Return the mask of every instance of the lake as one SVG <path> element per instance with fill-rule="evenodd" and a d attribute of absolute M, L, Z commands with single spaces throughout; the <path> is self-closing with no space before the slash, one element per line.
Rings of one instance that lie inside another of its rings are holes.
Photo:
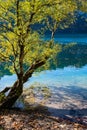
<path fill-rule="evenodd" d="M 72 42 L 74 42 L 82 44 L 87 44 L 87 34 L 55 34 L 54 40 L 57 42 L 61 43 L 65 43 L 66 44 Z M 46 40 L 50 38 L 50 35 L 46 35 L 45 40 L 46 38 Z"/>
<path fill-rule="evenodd" d="M 42 84 L 43 84 L 49 88 L 51 89 L 52 95 L 49 99 L 45 105 L 47 106 L 52 115 L 65 117 L 66 118 L 73 119 L 74 117 L 74 120 L 78 118 L 78 117 L 81 118 L 81 122 L 87 123 L 87 80 L 87 34 L 63 34 L 59 35 L 56 35 L 55 37 L 55 41 L 62 44 L 69 44 L 70 42 L 77 43 L 77 44 L 70 48 L 64 49 L 57 57 L 57 67 L 51 67 L 51 69 L 49 70 L 43 71 L 38 74 L 38 73 L 33 74 L 33 75 L 25 85 L 24 83 L 25 88 L 31 86 L 32 84 L 36 84 L 38 83 L 43 86 Z M 4 87 L 12 85 L 12 83 L 16 80 L 16 76 L 14 75 L 7 75 L 5 71 L 3 77 L 1 77 L 0 82 L 0 88 L 2 91 L 3 87 Z M 49 36 L 47 36 L 46 39 L 49 39 Z"/>

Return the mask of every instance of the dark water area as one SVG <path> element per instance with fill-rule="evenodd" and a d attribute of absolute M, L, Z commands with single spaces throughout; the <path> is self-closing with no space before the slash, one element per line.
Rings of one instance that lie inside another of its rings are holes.
<path fill-rule="evenodd" d="M 56 60 L 56 64 L 53 63 L 53 61 L 51 62 L 50 69 L 45 71 L 43 71 L 40 73 L 35 75 L 35 73 L 27 84 L 31 84 L 35 82 L 40 82 L 44 83 L 45 78 L 46 80 L 46 85 L 47 83 L 49 87 L 50 85 L 51 84 L 58 86 L 57 85 L 57 84 L 61 84 L 59 85 L 62 86 L 62 79 L 64 79 L 64 83 L 69 85 L 70 83 L 75 86 L 75 83 L 73 82 L 78 82 L 79 85 L 83 87 L 86 87 L 87 81 L 86 83 L 87 73 L 87 34 L 57 34 L 54 39 L 56 42 L 62 45 L 62 51 L 57 55 Z M 5 68 L 5 64 L 4 63 L 0 63 L 0 79 L 1 77 L 0 84 L 1 88 L 11 85 L 16 79 L 16 76 L 11 74 L 7 68 Z M 46 37 L 46 39 L 49 39 L 50 35 L 48 34 Z M 61 79 L 60 77 L 61 74 Z M 45 76 L 46 78 L 43 77 Z M 73 42 L 73 46 L 72 44 Z M 83 80 L 80 80 L 81 79 Z M 50 82 L 51 80 L 51 83 Z"/>
<path fill-rule="evenodd" d="M 72 66 L 73 67 L 79 68 L 84 67 L 87 63 L 87 34 L 61 34 L 61 35 L 59 34 L 57 35 L 56 35 L 54 39 L 56 43 L 61 44 L 62 48 L 62 51 L 57 55 L 56 60 L 56 66 L 53 62 L 53 60 L 51 63 L 50 70 L 53 70 L 59 68 L 64 69 L 64 67 Z M 11 75 L 11 74 L 7 68 L 5 67 L 5 63 L 0 63 L 0 77 L 3 77 L 5 75 Z M 48 33 L 46 40 L 47 40 L 51 37 L 50 36 Z"/>
<path fill-rule="evenodd" d="M 57 59 L 57 67 L 59 68 L 63 68 L 69 66 L 73 66 L 77 68 L 80 68 L 86 65 L 87 63 L 87 45 L 77 44 L 74 45 L 69 47 L 63 46 L 63 48 L 62 52 L 59 53 L 57 57 L 58 61 Z"/>
<path fill-rule="evenodd" d="M 72 33 L 73 34 L 69 33 L 67 33 L 63 34 L 65 33 L 61 34 L 56 33 L 54 38 L 55 42 L 63 44 L 73 43 L 84 44 L 82 45 L 87 45 L 87 32 L 86 34 L 82 34 Z M 45 38 L 46 40 L 50 39 L 51 35 L 50 33 L 46 35 Z"/>

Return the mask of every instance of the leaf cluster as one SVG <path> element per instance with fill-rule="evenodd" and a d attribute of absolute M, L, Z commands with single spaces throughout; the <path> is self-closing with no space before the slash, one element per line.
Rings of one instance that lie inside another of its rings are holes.
<path fill-rule="evenodd" d="M 57 54 L 60 50 L 60 49 L 59 45 L 55 44 L 53 39 L 54 35 L 55 32 L 58 27 L 64 28 L 70 26 L 68 25 L 74 21 L 70 17 L 74 16 L 74 12 L 77 8 L 76 2 L 72 0 L 24 0 L 0 0 L 0 60 L 8 63 L 7 66 L 13 73 L 16 72 L 17 76 L 19 72 L 24 73 L 25 70 L 24 67 L 25 64 L 30 67 L 31 66 L 38 61 L 44 61 L 44 63 Z M 38 33 L 43 30 L 50 30 L 52 34 L 51 38 L 48 42 L 44 40 L 44 36 L 43 34 L 43 39 L 41 33 Z M 41 25 L 41 24 L 45 25 L 38 31 L 33 29 L 32 26 L 36 24 L 38 24 L 37 23 Z"/>

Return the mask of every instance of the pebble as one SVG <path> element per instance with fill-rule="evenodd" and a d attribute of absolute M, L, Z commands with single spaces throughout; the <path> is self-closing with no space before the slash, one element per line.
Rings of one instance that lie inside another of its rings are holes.
<path fill-rule="evenodd" d="M 48 116 L 46 116 L 46 113 L 40 113 L 40 111 L 38 112 L 36 112 L 32 111 L 34 112 L 23 111 L 9 110 L 5 110 L 7 111 L 3 110 L 5 111 L 0 112 L 0 130 L 87 130 L 87 126 L 84 126 L 77 123 L 73 123 L 63 119 L 59 118 L 52 117 Z"/>

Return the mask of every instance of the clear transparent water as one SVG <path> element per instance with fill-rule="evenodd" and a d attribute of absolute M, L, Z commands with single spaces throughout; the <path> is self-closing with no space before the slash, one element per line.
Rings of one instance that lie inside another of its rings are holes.
<path fill-rule="evenodd" d="M 83 56 L 82 57 L 80 53 L 81 51 L 80 49 L 79 52 L 72 60 L 72 57 L 69 57 L 68 63 L 66 67 L 63 62 L 63 67 L 57 68 L 55 69 L 57 70 L 49 70 L 43 71 L 38 74 L 38 73 L 33 74 L 33 75 L 29 80 L 28 82 L 23 85 L 26 87 L 28 87 L 32 85 L 33 84 L 38 83 L 43 84 L 50 88 L 52 92 L 52 96 L 49 100 L 47 104 L 48 108 L 49 106 L 49 111 L 50 111 L 55 115 L 59 115 L 59 114 L 64 116 L 65 115 L 73 115 L 69 113 L 72 111 L 70 110 L 75 109 L 80 112 L 81 117 L 87 116 L 87 109 L 86 111 L 87 105 L 87 64 L 85 55 Z M 64 43 L 66 44 L 70 42 L 75 42 L 81 44 L 83 50 L 83 45 L 87 45 L 87 34 L 68 34 L 66 35 L 56 35 L 55 37 L 55 41 L 57 41 L 60 43 Z M 12 75 L 8 76 L 9 75 L 4 75 L 0 80 L 0 88 L 2 91 L 3 87 L 10 86 L 11 86 L 16 79 L 16 75 Z M 78 58 L 77 59 L 75 62 L 77 61 L 76 65 L 80 64 L 80 66 L 78 66 L 78 69 L 74 63 L 71 66 L 71 62 L 74 58 Z M 77 111 L 77 114 L 74 115 L 74 118 L 78 116 L 79 115 Z M 63 109 L 67 110 L 69 109 L 70 111 L 64 111 L 64 114 L 62 110 Z M 49 36 L 45 38 L 49 40 Z M 85 109 L 85 114 L 83 110 L 83 109 Z M 84 54 L 86 54 L 86 49 L 85 52 Z M 78 59 L 79 57 L 79 61 Z"/>
<path fill-rule="evenodd" d="M 53 85 L 57 85 L 55 86 L 60 85 L 58 86 L 71 85 L 69 84 L 73 85 L 76 84 L 82 87 L 86 87 L 87 85 L 86 79 L 87 77 L 87 67 L 86 63 L 80 67 L 76 68 L 74 65 L 74 63 L 71 67 L 70 60 L 72 61 L 73 60 L 72 57 L 71 57 L 68 62 L 68 66 L 62 65 L 66 67 L 64 67 L 60 69 L 61 68 L 56 68 L 56 70 L 49 70 L 41 72 L 38 76 L 38 73 L 37 75 L 33 75 L 33 77 L 24 85 L 27 86 L 33 83 L 34 82 L 39 82 L 44 83 L 50 85 L 50 84 Z M 63 34 L 59 35 L 56 35 L 55 37 L 55 41 L 57 41 L 61 43 L 66 43 L 66 44 L 71 42 L 75 42 L 84 45 L 82 44 L 87 45 L 87 34 Z M 0 85 L 0 90 L 3 87 L 8 86 L 12 84 L 16 78 L 16 76 L 15 75 L 9 76 L 7 74 L 2 77 L 1 76 Z M 77 59 L 79 58 L 80 52 L 81 51 L 80 49 Z M 47 37 L 49 40 L 49 35 Z M 82 56 L 80 59 L 81 62 L 81 58 L 83 58 Z M 84 62 L 86 59 L 85 57 Z"/>
<path fill-rule="evenodd" d="M 78 68 L 78 69 L 74 67 L 66 67 L 63 69 L 58 69 L 58 68 L 55 70 L 49 70 L 43 71 L 38 74 L 39 73 L 33 74 L 33 75 L 29 80 L 24 86 L 26 87 L 30 86 L 34 83 L 38 83 L 38 82 L 42 84 L 49 86 L 47 87 L 54 86 L 58 87 L 62 86 L 60 87 L 69 86 L 73 86 L 71 85 L 78 86 L 83 88 L 87 88 L 87 65 L 81 68 Z M 3 89 L 3 87 L 10 86 L 13 84 L 16 79 L 16 75 L 12 75 L 12 76 L 5 75 L 5 76 L 1 78 L 0 83 L 0 89 Z"/>

